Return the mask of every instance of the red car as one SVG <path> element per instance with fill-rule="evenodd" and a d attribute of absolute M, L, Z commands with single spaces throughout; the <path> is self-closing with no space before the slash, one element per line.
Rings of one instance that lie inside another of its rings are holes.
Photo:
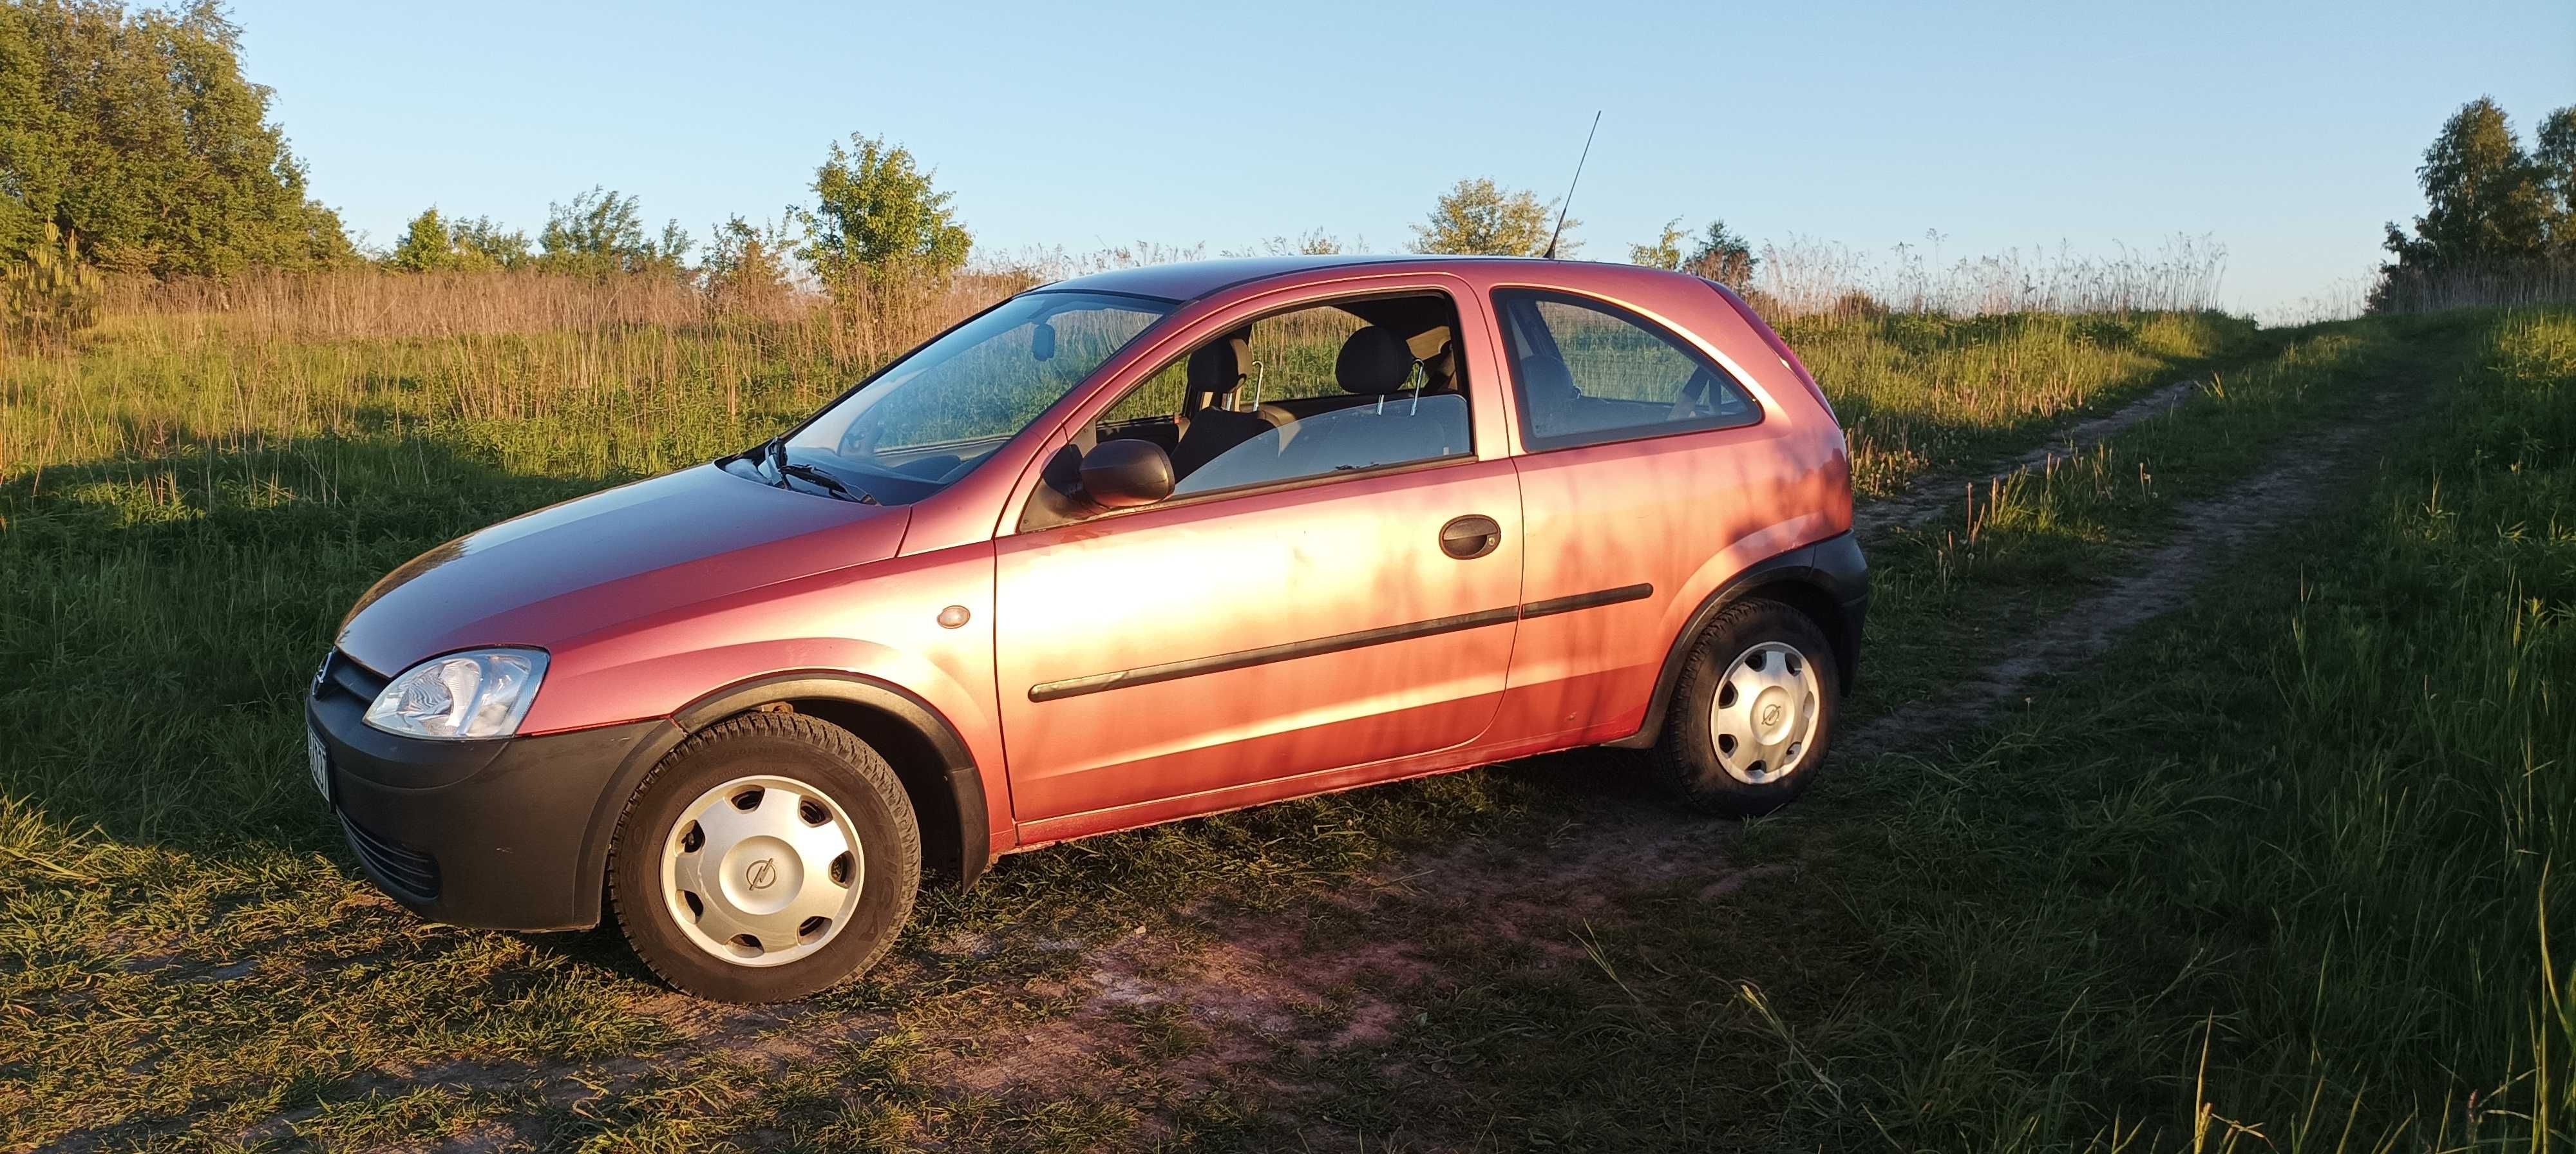
<path fill-rule="evenodd" d="M 347 617 L 308 701 L 311 770 L 370 879 L 407 907 L 445 923 L 530 930 L 594 926 L 606 902 L 643 960 L 674 985 L 710 998 L 756 1002 L 802 996 L 871 965 L 905 923 L 925 868 L 968 885 L 999 855 L 1113 830 L 1598 743 L 1642 749 L 1689 804 L 1759 814 L 1793 799 L 1816 776 L 1855 666 L 1867 591 L 1843 438 L 1823 395 L 1794 355 L 1739 299 L 1710 281 L 1640 267 L 1518 259 L 1338 256 L 1202 262 L 1091 275 L 1013 296 L 898 359 L 787 433 L 737 456 L 560 504 L 440 545 L 375 584 Z"/>

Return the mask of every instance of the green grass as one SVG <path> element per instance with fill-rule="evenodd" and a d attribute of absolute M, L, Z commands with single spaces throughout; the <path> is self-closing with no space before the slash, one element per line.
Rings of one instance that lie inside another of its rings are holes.
<path fill-rule="evenodd" d="M 685 1040 L 688 1021 L 605 934 L 517 936 L 422 925 L 360 884 L 302 777 L 296 702 L 340 612 L 378 574 L 434 543 L 505 515 L 751 443 L 865 366 L 758 330 L 639 326 L 440 336 L 317 337 L 131 316 L 75 357 L 7 362 L 0 493 L 0 875 L 0 1149 L 37 1144 L 348 1146 L 496 1133 L 557 1146 L 769 1145 L 1084 1148 L 1149 1139 L 1260 1147 L 1304 1133 L 1420 1144 L 1527 1145 L 1616 1131 L 1633 1145 L 1694 1145 L 1719 1134 L 1785 1146 L 1867 1138 L 1842 1102 L 1918 1102 L 1906 1084 L 2022 1087 L 2049 1051 L 1998 1043 L 1984 1080 L 1918 1056 L 1927 1008 L 1948 997 L 1968 1022 L 2000 994 L 1941 968 L 1941 925 L 1992 933 L 1959 903 L 2053 930 L 2099 911 L 1981 859 L 1990 822 L 2033 841 L 2048 817 L 2100 800 L 2050 794 L 2041 819 L 1906 792 L 1928 773 L 1846 764 L 1821 795 L 1727 849 L 1804 871 L 1714 903 L 1677 884 L 1646 884 L 1554 933 L 1499 941 L 1453 903 L 1398 911 L 1405 934 L 1462 980 L 1432 987 L 1366 969 L 1340 977 L 1287 1035 L 1331 1037 L 1384 998 L 1406 1013 L 1383 1042 L 1211 1057 L 1230 1040 L 1149 1004 L 1099 1027 L 1107 1040 L 1054 1095 L 954 1089 L 960 1063 L 1078 1014 L 1091 944 L 1150 942 L 1143 964 L 1178 965 L 1244 923 L 1300 925 L 1308 949 L 1360 948 L 1391 930 L 1343 900 L 1415 853 L 1460 841 L 1559 852 L 1645 803 L 1604 786 L 1598 757 L 1445 777 L 1068 845 L 1010 860 L 973 894 L 931 894 L 893 961 L 877 973 L 720 1047 Z M 1790 335 L 1851 423 L 1867 489 L 2028 446 L 2048 428 L 2186 374 L 2220 369 L 2224 394 L 1998 500 L 1972 535 L 1957 522 L 1885 548 L 1869 708 L 1929 687 L 1994 646 L 1996 605 L 2062 602 L 2129 548 L 2167 531 L 2170 504 L 2245 474 L 2348 399 L 2347 383 L 2423 367 L 2410 342 L 2456 348 L 2467 330 L 2346 328 L 2277 335 L 2200 314 L 1846 322 Z M 2064 1082 L 2061 1114 L 2013 1113 L 2034 1101 L 1981 1088 L 1945 1122 L 1894 1115 L 1927 1145 L 1995 1146 L 2022 1117 L 2043 1118 L 2035 1146 L 2086 1130 L 2098 1082 Z M 2178 1027 L 2160 1018 L 2086 1043 L 2160 1080 L 2146 1096 L 2169 1105 Z M 1876 859 L 1899 821 L 1929 823 L 1922 860 L 1955 871 L 1935 885 Z M 1871 922 L 1869 896 L 1944 899 L 1951 923 Z M 2075 936 L 2059 954 L 2069 975 L 2100 966 L 2110 944 Z M 2108 767 L 2051 787 L 2110 790 Z M 1727 978 L 1764 990 L 1766 1018 Z"/>
<path fill-rule="evenodd" d="M 1873 319 L 1821 318 L 1784 327 L 1783 335 L 1826 389 L 1848 431 L 1857 494 L 1885 495 L 1921 473 L 2028 447 L 2038 434 L 2074 415 L 2153 386 L 2265 356 L 2270 351 L 2248 322 L 2214 313 L 2144 313 L 2118 317 L 2015 314 L 1962 320 L 1902 314 Z"/>

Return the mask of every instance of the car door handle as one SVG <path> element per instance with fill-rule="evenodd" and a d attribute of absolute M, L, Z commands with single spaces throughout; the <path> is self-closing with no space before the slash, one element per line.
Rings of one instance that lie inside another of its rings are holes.
<path fill-rule="evenodd" d="M 1442 551 L 1453 559 L 1468 560 L 1488 555 L 1498 547 L 1501 535 L 1500 525 L 1493 519 L 1482 515 L 1465 515 L 1450 520 L 1440 530 L 1439 541 Z"/>

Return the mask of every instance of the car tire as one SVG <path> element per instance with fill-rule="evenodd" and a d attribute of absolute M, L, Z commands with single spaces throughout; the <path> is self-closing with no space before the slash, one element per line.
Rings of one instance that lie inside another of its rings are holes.
<path fill-rule="evenodd" d="M 725 720 L 694 734 L 661 761 L 630 798 L 615 835 L 608 864 L 610 898 L 619 926 L 643 964 L 672 986 L 699 997 L 735 1003 L 765 1003 L 799 999 L 862 972 L 884 956 L 907 921 L 917 893 L 921 858 L 919 830 L 909 799 L 886 759 L 848 731 L 812 716 L 760 711 Z"/>
<path fill-rule="evenodd" d="M 1803 794 L 1823 766 L 1839 711 L 1841 680 L 1831 647 L 1815 622 L 1792 606 L 1773 600 L 1749 598 L 1722 608 L 1687 656 L 1654 751 L 1657 768 L 1685 806 L 1701 812 L 1753 817 L 1772 812 Z"/>

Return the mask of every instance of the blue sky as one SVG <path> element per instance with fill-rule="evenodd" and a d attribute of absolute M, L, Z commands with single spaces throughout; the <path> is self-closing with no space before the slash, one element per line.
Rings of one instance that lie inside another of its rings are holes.
<path fill-rule="evenodd" d="M 612 11 L 473 0 L 429 7 L 239 0 L 249 75 L 278 90 L 273 112 L 312 171 L 312 192 L 381 244 L 425 205 L 536 229 L 548 206 L 596 183 L 639 195 L 650 221 L 676 217 L 697 236 L 730 212 L 765 218 L 802 199 L 827 143 L 855 131 L 888 134 L 935 167 L 981 247 L 1094 249 L 1141 240 L 1225 249 L 1314 228 L 1399 249 L 1436 194 L 1462 175 L 1560 193 L 1595 108 L 1606 113 L 1575 207 L 1588 257 L 1615 259 L 1678 214 L 1690 228 L 1718 215 L 1757 242 L 1805 236 L 1877 252 L 1939 232 L 1945 256 L 2060 246 L 2096 253 L 2207 233 L 2229 250 L 2225 297 L 2235 308 L 2270 309 L 2351 286 L 2375 264 L 2380 223 L 2420 211 L 2412 170 L 2439 123 L 2468 98 L 2494 95 L 2526 132 L 2549 108 L 2576 103 L 2576 2 L 2543 0 L 2441 3 L 1992 3 L 1957 12 L 1910 4 L 1631 5 L 1611 3 L 994 4 L 640 4 Z"/>

